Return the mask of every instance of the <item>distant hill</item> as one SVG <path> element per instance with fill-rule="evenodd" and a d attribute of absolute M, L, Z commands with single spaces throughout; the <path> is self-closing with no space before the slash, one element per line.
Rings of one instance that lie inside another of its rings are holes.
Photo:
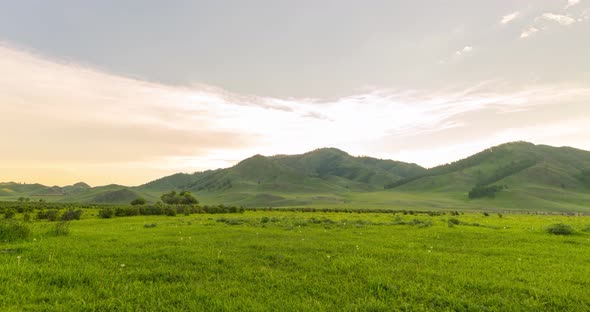
<path fill-rule="evenodd" d="M 354 157 L 336 148 L 326 148 L 299 155 L 281 155 L 266 157 L 259 154 L 244 160 L 230 168 L 190 174 L 177 174 L 159 179 L 138 187 L 139 191 L 163 191 L 171 189 L 184 189 L 193 191 L 202 196 L 213 196 L 212 200 L 225 203 L 251 206 L 264 205 L 279 206 L 308 204 L 316 201 L 343 202 L 342 194 L 352 191 L 361 192 L 380 190 L 387 184 L 411 176 L 423 173 L 427 170 L 415 164 L 365 157 Z"/>
<path fill-rule="evenodd" d="M 323 148 L 299 155 L 253 156 L 244 160 L 232 167 L 189 174 L 179 173 L 158 179 L 137 187 L 114 185 L 92 187 L 82 182 L 62 187 L 56 186 L 50 187 L 39 184 L 0 183 L 0 200 L 15 200 L 19 197 L 28 197 L 50 201 L 96 203 L 127 203 L 139 196 L 151 202 L 158 201 L 161 194 L 171 190 L 191 190 L 205 204 L 226 204 L 256 207 L 310 206 L 317 207 L 349 207 L 354 210 L 366 207 L 410 209 L 500 209 L 558 211 L 590 211 L 590 152 L 569 147 L 554 147 L 523 142 L 512 142 L 489 148 L 470 157 L 430 169 L 426 169 L 414 164 L 368 157 L 355 157 L 335 148 Z M 492 190 L 491 195 L 472 199 L 467 195 L 475 189 L 487 191 Z"/>
<path fill-rule="evenodd" d="M 590 184 L 586 178 L 590 172 L 590 152 L 569 147 L 555 147 L 544 145 L 536 145 L 525 142 L 513 142 L 490 148 L 472 156 L 455 162 L 430 169 L 419 175 L 400 180 L 389 184 L 385 188 L 400 192 L 443 193 L 452 193 L 464 195 L 477 186 L 484 187 L 500 186 L 506 189 L 495 194 L 494 204 L 501 204 L 506 206 L 527 205 L 559 210 L 562 204 L 578 205 L 581 210 L 585 207 L 590 211 Z"/>

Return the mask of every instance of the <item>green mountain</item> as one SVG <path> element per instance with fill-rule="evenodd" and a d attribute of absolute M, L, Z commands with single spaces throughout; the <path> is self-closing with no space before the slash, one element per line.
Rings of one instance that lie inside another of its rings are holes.
<path fill-rule="evenodd" d="M 299 155 L 281 155 L 268 157 L 257 155 L 244 160 L 230 168 L 191 174 L 177 174 L 148 183 L 139 187 L 139 191 L 169 190 L 170 188 L 191 190 L 201 197 L 217 203 L 251 206 L 274 206 L 301 205 L 326 202 L 343 202 L 345 193 L 380 190 L 388 183 L 427 171 L 418 165 L 366 157 L 354 157 L 335 148 L 325 148 Z"/>
<path fill-rule="evenodd" d="M 33 200 L 41 199 L 49 201 L 95 203 L 128 203 L 136 197 L 142 197 L 151 202 L 157 202 L 162 193 L 172 190 L 191 190 L 203 204 L 223 204 L 253 207 L 265 207 L 306 206 L 324 208 L 335 207 L 355 209 L 372 208 L 395 209 L 474 209 L 590 212 L 590 152 L 568 147 L 554 147 L 523 142 L 513 142 L 490 148 L 462 160 L 429 169 L 425 169 L 415 164 L 365 157 L 354 157 L 336 148 L 325 148 L 298 155 L 254 156 L 244 160 L 232 167 L 189 174 L 179 173 L 158 179 L 137 187 L 114 185 L 94 187 L 81 183 L 63 187 L 50 187 L 39 184 L 0 183 L 0 200 L 15 200 L 20 197 L 29 197 Z"/>
<path fill-rule="evenodd" d="M 590 170 L 590 152 L 569 147 L 553 147 L 545 145 L 536 145 L 525 142 L 513 142 L 490 148 L 465 159 L 448 164 L 429 169 L 425 173 L 394 182 L 384 188 L 399 192 L 410 192 L 447 194 L 448 197 L 463 198 L 476 187 L 483 188 L 499 187 L 503 190 L 489 196 L 484 196 L 480 203 L 507 208 L 516 208 L 526 206 L 555 211 L 568 210 L 590 210 Z"/>

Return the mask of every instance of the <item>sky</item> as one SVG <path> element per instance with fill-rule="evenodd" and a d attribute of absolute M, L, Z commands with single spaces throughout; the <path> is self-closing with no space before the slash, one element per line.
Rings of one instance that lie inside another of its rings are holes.
<path fill-rule="evenodd" d="M 92 185 L 117 184 L 138 185 L 175 172 L 192 172 L 231 166 L 252 155 L 298 154 L 324 147 L 337 147 L 353 155 L 406 161 L 429 167 L 451 162 L 504 142 L 524 140 L 534 143 L 590 149 L 590 0 L 475 1 L 471 0 L 353 1 L 349 0 L 155 1 L 124 1 L 24 0 L 0 2 L 0 180 L 65 186 L 82 180 Z"/>

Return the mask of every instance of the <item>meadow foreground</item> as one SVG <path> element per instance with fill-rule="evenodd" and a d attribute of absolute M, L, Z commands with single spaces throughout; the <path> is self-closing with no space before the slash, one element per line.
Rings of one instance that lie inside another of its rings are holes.
<path fill-rule="evenodd" d="M 457 215 L 340 213 L 261 211 L 248 211 L 241 214 L 175 216 L 145 216 L 99 219 L 88 214 L 80 221 L 72 221 L 65 235 L 55 235 L 55 223 L 40 220 L 28 224 L 33 234 L 26 240 L 0 243 L 0 307 L 2 311 L 239 311 L 399 311 L 445 310 L 460 311 L 509 311 L 513 310 L 584 311 L 590 306 L 587 290 L 590 286 L 590 248 L 589 217 L 530 215 L 504 215 L 473 213 Z M 570 224 L 576 232 L 571 235 L 552 235 L 545 228 L 556 223 Z"/>

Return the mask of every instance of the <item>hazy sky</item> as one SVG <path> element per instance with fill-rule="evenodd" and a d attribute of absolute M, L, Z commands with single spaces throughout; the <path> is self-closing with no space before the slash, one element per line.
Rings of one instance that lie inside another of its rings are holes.
<path fill-rule="evenodd" d="M 0 1 L 0 132 L 0 181 L 35 182 L 64 185 L 83 180 L 94 185 L 113 183 L 136 185 L 168 174 L 224 167 L 257 153 L 266 155 L 300 153 L 328 145 L 356 154 L 414 162 L 427 167 L 455 160 L 506 141 L 523 140 L 552 145 L 567 145 L 590 150 L 590 0 L 465 1 L 321 1 L 144 1 L 33 1 Z"/>

